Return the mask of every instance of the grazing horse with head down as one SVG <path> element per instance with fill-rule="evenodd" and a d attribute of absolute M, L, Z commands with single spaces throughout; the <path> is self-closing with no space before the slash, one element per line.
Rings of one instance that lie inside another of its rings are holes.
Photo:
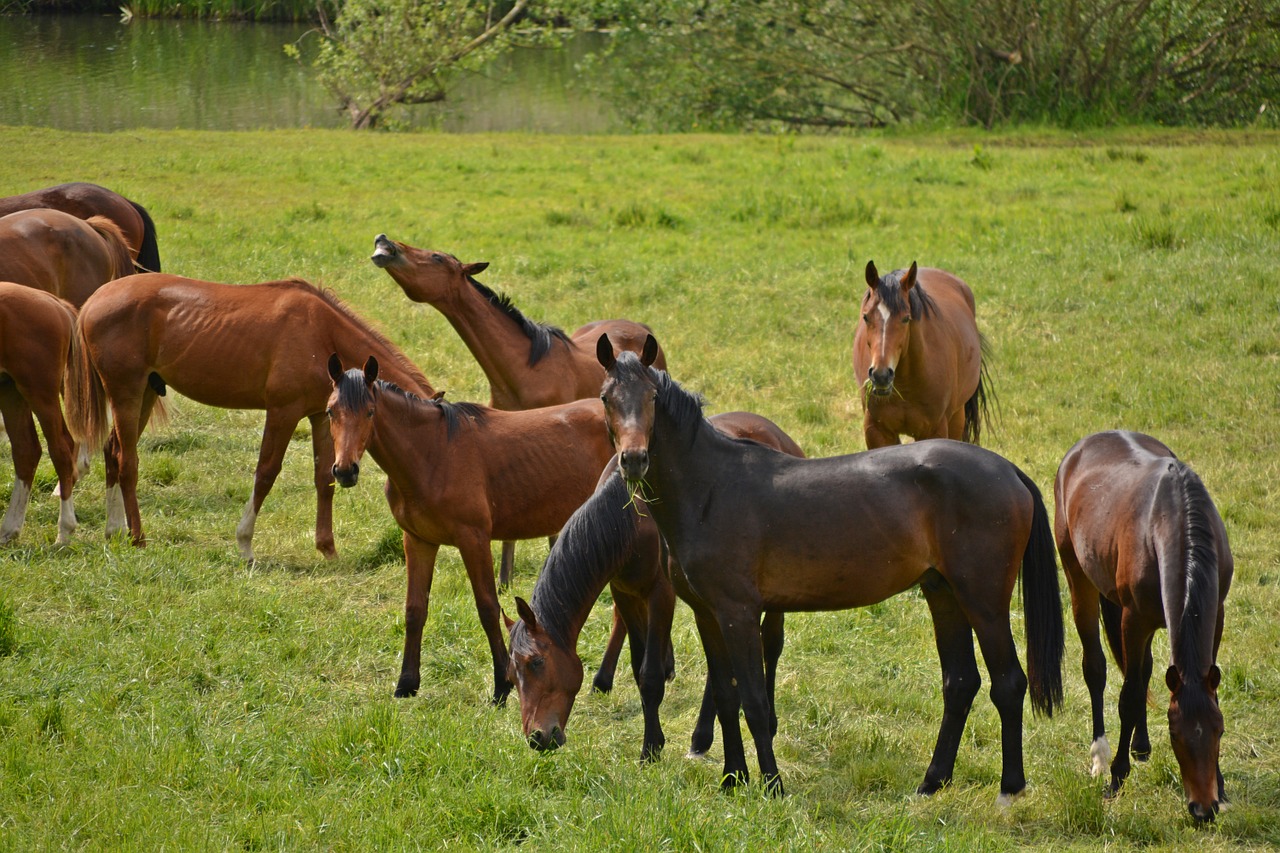
<path fill-rule="evenodd" d="M 920 268 L 913 262 L 910 268 L 880 276 L 872 261 L 866 267 L 867 288 L 861 302 L 861 319 L 855 334 L 852 357 L 855 376 L 862 382 L 861 399 L 864 411 L 864 438 L 868 450 L 898 443 L 904 434 L 916 439 L 949 438 L 979 444 L 982 422 L 987 416 L 987 399 L 990 383 L 985 370 L 984 341 L 976 326 L 974 297 L 967 283 L 940 269 Z"/>
<path fill-rule="evenodd" d="M 1153 665 L 1151 646 L 1155 630 L 1168 628 L 1172 661 L 1164 676 L 1170 695 L 1168 714 L 1169 729 L 1190 812 L 1197 821 L 1211 821 L 1227 800 L 1219 760 L 1223 721 L 1216 694 L 1221 675 L 1216 660 L 1224 626 L 1224 603 L 1232 580 L 1234 564 L 1223 522 L 1200 478 L 1162 443 L 1142 433 L 1114 431 L 1094 434 L 1080 440 L 1064 457 L 1055 480 L 1055 535 L 1071 595 L 1073 615 L 1083 648 L 1083 669 L 1091 700 L 1093 727 L 1093 773 L 1100 776 L 1111 752 L 1105 736 L 1103 704 L 1107 668 L 1099 637 L 1100 612 L 1110 648 L 1124 675 L 1119 701 L 1120 741 L 1111 769 L 1110 793 L 1118 791 L 1130 771 L 1129 752 L 1144 760 L 1151 750 L 1146 721 L 1146 696 Z"/>
<path fill-rule="evenodd" d="M 45 208 L 61 211 L 85 220 L 98 216 L 107 217 L 119 227 L 135 258 L 138 272 L 160 272 L 161 268 L 155 226 L 147 210 L 140 205 L 102 186 L 85 182 L 66 183 L 0 199 L 0 217 L 17 211 Z M 117 274 L 124 275 L 134 271 L 132 265 L 129 270 Z"/>

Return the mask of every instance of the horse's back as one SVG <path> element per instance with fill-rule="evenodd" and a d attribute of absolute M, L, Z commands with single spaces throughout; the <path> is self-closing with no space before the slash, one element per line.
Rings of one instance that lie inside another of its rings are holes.
<path fill-rule="evenodd" d="M 609 319 L 589 322 L 575 330 L 571 336 L 574 343 L 590 355 L 591 362 L 595 362 L 596 345 L 601 335 L 607 334 L 615 350 L 615 354 L 622 351 L 641 353 L 648 336 L 652 334 L 651 328 L 643 323 L 624 319 Z M 665 353 L 660 346 L 653 364 L 657 369 L 666 370 Z M 603 382 L 603 371 L 601 371 L 601 382 Z"/>
<path fill-rule="evenodd" d="M 0 372 L 11 373 L 15 370 L 14 359 L 60 353 L 64 362 L 75 320 L 75 308 L 65 301 L 46 292 L 19 283 L 0 281 Z"/>
<path fill-rule="evenodd" d="M 146 229 L 142 215 L 137 206 L 126 198 L 102 186 L 86 182 L 70 182 L 0 199 L 0 215 L 37 208 L 54 209 L 82 219 L 87 219 L 95 215 L 105 216 L 115 222 L 123 231 L 130 245 L 136 248 L 141 244 Z"/>
<path fill-rule="evenodd" d="M 719 431 L 732 438 L 747 439 L 795 457 L 805 458 L 804 452 L 794 440 L 773 421 L 755 413 L 742 411 L 732 411 L 711 416 L 707 419 Z"/>

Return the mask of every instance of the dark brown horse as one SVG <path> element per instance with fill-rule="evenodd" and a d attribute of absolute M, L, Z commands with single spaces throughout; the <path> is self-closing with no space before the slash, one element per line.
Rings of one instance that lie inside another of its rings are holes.
<path fill-rule="evenodd" d="M 684 587 L 684 577 L 678 566 L 666 559 L 666 548 L 642 498 L 629 496 L 614 457 L 606 467 L 595 492 L 569 519 L 546 560 L 529 603 L 516 597 L 520 621 L 506 623 L 512 641 L 509 679 L 516 684 L 525 735 L 535 749 L 563 746 L 569 715 L 582 683 L 583 667 L 577 652 L 577 638 L 595 602 L 607 583 L 630 638 L 632 672 L 640 692 L 644 718 L 643 759 L 655 759 L 666 743 L 657 713 L 675 665 L 670 635 L 677 587 Z M 754 440 L 773 449 L 803 458 L 800 447 L 772 421 L 748 412 L 729 412 L 709 418 L 714 427 L 730 437 Z M 772 697 L 783 640 L 783 614 L 766 613 L 763 634 L 767 689 Z M 709 679 L 691 745 L 690 755 L 703 755 L 712 743 L 715 708 Z"/>
<path fill-rule="evenodd" d="M 1172 661 L 1164 677 L 1170 693 L 1169 730 L 1191 815 L 1198 821 L 1211 821 L 1227 800 L 1218 760 L 1224 721 L 1216 697 L 1221 674 L 1215 662 L 1223 631 L 1224 603 L 1233 575 L 1233 561 L 1223 522 L 1200 478 L 1162 443 L 1139 432 L 1097 432 L 1081 440 L 1064 456 L 1055 481 L 1055 535 L 1071 594 L 1073 614 L 1083 647 L 1083 672 L 1091 696 L 1093 731 L 1091 754 L 1095 777 L 1106 767 L 1110 750 L 1105 735 L 1103 696 L 1106 680 L 1106 662 L 1099 638 L 1099 613 L 1106 628 L 1108 643 L 1123 673 L 1119 702 L 1121 737 L 1111 769 L 1110 793 L 1117 792 L 1130 771 L 1129 753 L 1144 760 L 1151 750 L 1146 721 L 1146 697 L 1153 664 L 1151 646 L 1155 630 L 1168 629 Z"/>
<path fill-rule="evenodd" d="M 79 307 L 105 282 L 133 273 L 134 267 L 130 250 L 118 226 L 110 219 L 97 216 L 84 220 L 70 214 L 50 209 L 34 209 L 12 213 L 0 218 L 0 279 L 15 282 L 46 291 Z"/>
<path fill-rule="evenodd" d="M 105 216 L 119 227 L 136 260 L 137 272 L 160 272 L 161 268 L 155 226 L 148 212 L 141 205 L 99 185 L 83 182 L 73 182 L 54 186 L 0 199 L 0 217 L 17 211 L 45 208 L 58 210 L 86 220 L 96 216 Z"/>
<path fill-rule="evenodd" d="M 597 354 L 608 375 L 601 395 L 623 475 L 634 490 L 642 489 L 653 517 L 688 581 L 689 597 L 706 655 L 724 742 L 725 762 L 722 786 L 732 787 L 748 777 L 738 718 L 739 701 L 752 735 L 766 788 L 781 794 L 761 658 L 760 616 L 763 611 L 834 610 L 871 605 L 919 584 L 931 612 L 943 674 L 943 717 L 933 757 L 917 793 L 931 794 L 950 781 L 965 721 L 980 682 L 973 643 L 975 633 L 991 678 L 991 697 L 1002 721 L 1001 803 L 1023 792 L 1022 710 L 1029 679 L 1032 709 L 1049 714 L 1060 701 L 1063 630 L 1051 526 L 1037 487 L 1019 468 L 990 451 L 955 441 L 924 441 L 835 458 L 799 459 L 722 435 L 701 416 L 701 401 L 651 366 L 657 342 L 647 343 L 641 357 L 615 351 L 603 337 Z M 1024 675 L 1012 636 L 1009 604 L 1020 574 L 1027 635 L 1028 675 Z"/>
<path fill-rule="evenodd" d="M 0 544 L 16 538 L 24 522 L 41 449 L 32 413 L 45 436 L 58 481 L 58 493 L 61 499 L 57 544 L 67 544 L 76 526 L 72 493 L 77 476 L 75 444 L 65 424 L 59 397 L 66 381 L 68 360 L 74 356 L 76 309 L 64 300 L 24 285 L 0 281 L 0 413 L 11 444 L 16 480 L 7 512 L 0 526 Z"/>
<path fill-rule="evenodd" d="M 976 326 L 974 296 L 966 283 L 948 272 L 932 268 L 897 270 L 881 278 L 871 261 L 865 269 L 868 288 L 861 302 L 861 320 L 855 334 L 852 359 L 855 376 L 862 382 L 861 399 L 864 411 L 864 438 L 868 449 L 897 444 L 904 433 L 914 439 L 949 438 L 979 444 L 983 419 L 987 419 L 987 396 L 990 386 L 985 367 L 984 341 Z"/>
<path fill-rule="evenodd" d="M 107 438 L 107 404 L 115 424 L 105 451 L 109 537 L 127 525 L 135 545 L 145 542 L 137 501 L 138 439 L 168 387 L 198 402 L 224 408 L 267 410 L 252 494 L 235 532 L 239 549 L 246 560 L 254 560 L 252 541 L 259 511 L 281 468 L 283 457 L 297 424 L 305 417 L 311 422 L 317 498 L 316 546 L 327 558 L 336 555 L 332 529 L 332 444 L 324 411 L 331 388 L 326 369 L 327 357 L 335 351 L 354 359 L 378 352 L 390 377 L 427 397 L 435 393 L 426 379 L 392 344 L 330 294 L 298 279 L 241 286 L 199 281 L 166 274 L 140 274 L 118 279 L 101 288 L 82 308 L 78 325 L 82 356 L 72 366 L 87 373 L 86 394 L 68 401 L 67 414 L 72 433 L 95 449 Z"/>
<path fill-rule="evenodd" d="M 371 356 L 361 368 L 343 371 L 343 360 L 336 354 L 328 360 L 332 389 L 327 408 L 335 446 L 334 479 L 345 488 L 357 484 L 360 460 L 367 450 L 387 476 L 386 494 L 390 509 L 402 530 L 407 576 L 405 649 L 396 697 L 414 696 L 420 685 L 421 643 L 437 554 L 442 544 L 459 549 L 494 660 L 494 703 L 503 703 L 512 686 L 507 677 L 508 660 L 494 578 L 491 542 L 548 536 L 559 531 L 576 508 L 589 497 L 612 452 L 605 429 L 602 406 L 596 399 L 525 411 L 508 412 L 470 403 L 453 403 L 419 397 L 379 379 L 379 361 Z"/>
<path fill-rule="evenodd" d="M 388 272 L 412 301 L 430 304 L 445 316 L 476 359 L 491 385 L 490 407 L 510 411 L 539 408 L 597 396 L 604 376 L 595 356 L 596 339 L 605 332 L 619 348 L 639 351 L 651 329 L 643 324 L 621 319 L 595 321 L 580 328 L 570 336 L 557 327 L 530 321 L 507 297 L 492 291 L 473 277 L 488 267 L 488 263 L 462 263 L 450 254 L 411 247 L 380 234 L 376 237 L 372 263 Z M 500 580 L 503 586 L 510 584 L 513 556 L 510 543 L 504 543 Z M 665 355 L 660 352 L 655 363 L 659 369 L 666 369 Z"/>

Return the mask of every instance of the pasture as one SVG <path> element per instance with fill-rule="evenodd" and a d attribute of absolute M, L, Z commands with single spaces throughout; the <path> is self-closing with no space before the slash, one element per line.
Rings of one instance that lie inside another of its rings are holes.
<path fill-rule="evenodd" d="M 143 434 L 138 494 L 149 547 L 105 541 L 101 458 L 74 491 L 80 525 L 68 548 L 56 548 L 55 473 L 45 454 L 22 535 L 0 551 L 0 849 L 352 849 L 379 848 L 748 849 L 1270 848 L 1280 844 L 1280 527 L 1277 523 L 1280 392 L 1280 135 L 1263 133 L 948 133 L 817 138 L 700 136 L 626 137 L 367 135 L 322 131 L 219 133 L 142 131 L 102 135 L 1 127 L 0 192 L 15 193 L 74 179 L 98 182 L 146 206 L 155 221 L 165 272 L 239 284 L 297 275 L 330 289 L 404 349 L 449 401 L 488 400 L 488 382 L 451 327 L 432 307 L 413 304 L 369 258 L 377 234 L 491 265 L 478 277 L 534 319 L 573 329 L 594 318 L 625 317 L 652 325 L 675 379 L 706 397 L 708 413 L 746 408 L 778 422 L 811 457 L 863 450 L 860 408 L 849 356 L 868 259 L 885 272 L 917 262 L 955 272 L 973 288 L 1000 414 L 982 441 L 1030 474 L 1050 502 L 1056 464 L 1080 436 L 1110 427 L 1145 431 L 1165 442 L 1201 475 L 1227 524 L 1237 565 L 1221 652 L 1222 766 L 1233 807 L 1208 828 L 1191 825 L 1167 734 L 1163 680 L 1152 679 L 1151 761 L 1136 765 L 1118 799 L 1103 802 L 1104 780 L 1088 776 L 1089 700 L 1080 671 L 1080 644 L 1067 618 L 1064 707 L 1050 720 L 1025 716 L 1026 796 L 998 811 L 999 721 L 982 685 L 957 755 L 955 784 L 928 799 L 914 797 L 942 713 L 938 661 L 925 600 L 914 591 L 861 611 L 790 616 L 778 680 L 776 754 L 789 796 L 771 800 L 759 784 L 721 794 L 719 734 L 706 762 L 682 758 L 700 701 L 705 668 L 688 608 L 676 609 L 676 675 L 661 710 L 669 744 L 660 762 L 640 764 L 641 702 L 624 662 L 612 694 L 580 696 L 562 749 L 542 755 L 525 745 L 515 704 L 492 709 L 490 657 L 458 551 L 442 548 L 423 642 L 422 685 L 416 698 L 392 699 L 405 631 L 403 550 L 371 459 L 358 487 L 338 492 L 334 507 L 337 560 L 325 561 L 313 547 L 315 501 L 306 421 L 298 429 L 256 527 L 254 566 L 241 561 L 233 532 L 251 488 L 264 414 L 211 409 L 172 396 L 170 422 Z M 500 604 L 529 594 L 547 544 L 519 543 L 515 579 Z M 610 627 L 606 593 L 579 646 L 590 672 Z M 1119 672 L 1108 669 L 1107 726 L 1115 744 Z M 7 505 L 12 469 L 7 442 L 0 451 L 0 497 Z M 1169 654 L 1163 632 L 1154 646 L 1158 666 Z M 1022 654 L 1020 605 L 1013 632 Z"/>

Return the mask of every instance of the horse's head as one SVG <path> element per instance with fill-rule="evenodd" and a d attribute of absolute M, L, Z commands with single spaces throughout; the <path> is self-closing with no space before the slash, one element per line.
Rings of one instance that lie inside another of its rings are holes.
<path fill-rule="evenodd" d="M 643 479 L 649 467 L 649 444 L 653 425 L 658 384 L 650 368 L 658 354 L 658 343 L 652 335 L 647 336 L 640 357 L 627 350 L 615 356 L 613 346 L 606 333 L 597 340 L 597 358 L 606 371 L 606 378 L 601 394 L 609 436 L 618 455 L 619 465 L 626 480 L 633 483 Z"/>
<path fill-rule="evenodd" d="M 466 283 L 469 278 L 487 268 L 488 262 L 464 264 L 451 254 L 415 248 L 389 239 L 384 233 L 375 237 L 375 248 L 370 260 L 377 266 L 387 271 L 412 301 L 430 303 L 437 302 Z"/>
<path fill-rule="evenodd" d="M 1179 766 L 1190 813 L 1197 822 L 1212 822 L 1219 809 L 1218 773 L 1220 744 L 1224 728 L 1223 717 L 1218 705 L 1216 690 L 1220 680 L 1220 669 L 1215 665 L 1211 665 L 1199 684 L 1189 684 L 1184 681 L 1176 666 L 1170 666 L 1166 673 L 1166 682 L 1171 694 L 1168 716 L 1173 750 Z"/>
<path fill-rule="evenodd" d="M 567 721 L 583 680 L 583 667 L 576 650 L 560 644 L 540 626 L 534 613 L 528 603 L 517 596 L 516 601 L 520 621 L 505 620 L 511 640 L 507 680 L 515 683 L 520 705 L 523 730 L 531 747 L 540 750 L 554 749 L 564 744 Z"/>
<path fill-rule="evenodd" d="M 894 273 L 880 276 L 873 262 L 869 261 L 866 268 L 867 290 L 861 305 L 865 344 L 870 354 L 867 382 L 869 393 L 878 396 L 887 396 L 893 391 L 895 369 L 908 344 L 912 319 L 910 292 L 916 283 L 917 265 L 914 261 L 909 270 L 900 276 Z"/>
<path fill-rule="evenodd" d="M 375 357 L 370 356 L 362 369 L 343 370 L 340 357 L 335 353 L 329 358 L 328 369 L 334 388 L 328 401 L 327 410 L 335 452 L 335 461 L 331 470 L 335 480 L 342 487 L 356 486 L 359 474 L 359 461 L 368 445 L 373 431 L 374 415 L 376 411 L 378 363 Z"/>

